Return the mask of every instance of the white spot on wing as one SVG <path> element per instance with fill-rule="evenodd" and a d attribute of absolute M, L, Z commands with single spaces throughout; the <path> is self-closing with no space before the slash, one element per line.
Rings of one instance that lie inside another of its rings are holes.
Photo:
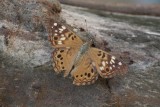
<path fill-rule="evenodd" d="M 110 70 L 112 70 L 112 67 L 110 67 Z"/>
<path fill-rule="evenodd" d="M 115 62 L 112 58 L 111 61 L 112 63 L 116 63 Z"/>
<path fill-rule="evenodd" d="M 104 67 L 100 67 L 101 72 L 103 69 L 104 71 Z"/>
<path fill-rule="evenodd" d="M 62 29 L 66 29 L 66 27 L 64 26 L 62 26 Z"/>
<path fill-rule="evenodd" d="M 60 45 L 63 43 L 58 43 Z"/>
<path fill-rule="evenodd" d="M 54 23 L 54 26 L 57 26 L 57 23 Z"/>
<path fill-rule="evenodd" d="M 58 41 L 58 44 L 62 44 L 62 41 Z"/>
<path fill-rule="evenodd" d="M 104 61 L 103 60 L 102 64 L 104 67 L 106 65 Z"/>
<path fill-rule="evenodd" d="M 115 60 L 115 56 L 110 57 L 114 60 Z"/>
<path fill-rule="evenodd" d="M 120 62 L 117 64 L 122 65 L 122 63 Z"/>
<path fill-rule="evenodd" d="M 65 40 L 65 37 L 61 37 L 63 38 L 60 38 L 60 40 Z"/>
<path fill-rule="evenodd" d="M 64 34 L 61 34 L 62 37 L 64 37 Z"/>
<path fill-rule="evenodd" d="M 59 28 L 59 31 L 63 31 L 63 29 Z"/>
<path fill-rule="evenodd" d="M 112 61 L 110 61 L 110 64 L 112 64 Z"/>

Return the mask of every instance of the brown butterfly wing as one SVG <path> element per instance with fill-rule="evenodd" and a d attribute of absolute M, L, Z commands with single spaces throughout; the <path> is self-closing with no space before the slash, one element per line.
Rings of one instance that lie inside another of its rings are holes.
<path fill-rule="evenodd" d="M 66 28 L 66 26 L 59 24 L 61 23 L 56 23 L 56 22 L 52 24 L 49 30 L 49 39 L 54 48 L 65 47 L 71 47 L 75 48 L 80 47 L 83 43 L 83 42 L 80 38 L 79 36 L 78 36 L 70 30 Z"/>
<path fill-rule="evenodd" d="M 65 27 L 65 26 L 55 22 L 56 23 L 51 23 L 53 24 L 49 26 L 51 26 L 49 30 L 49 39 L 54 48 L 56 48 L 54 52 L 53 53 L 53 62 L 54 70 L 58 73 L 64 71 L 64 76 L 67 76 L 69 73 L 74 63 L 75 58 L 78 53 L 79 49 L 83 43 L 83 41 L 78 37 L 80 36 L 78 36 L 70 30 Z"/>
<path fill-rule="evenodd" d="M 116 59 L 116 57 L 111 55 L 108 53 L 102 50 L 95 48 L 90 48 L 89 51 L 90 57 L 94 63 L 98 72 L 99 73 L 101 77 L 106 78 L 110 78 L 116 75 L 123 74 L 125 74 L 127 71 L 127 66 L 120 61 Z"/>
<path fill-rule="evenodd" d="M 64 77 L 66 77 L 69 73 L 70 72 L 72 67 L 74 63 L 74 61 L 78 51 L 76 50 L 78 49 L 66 48 L 62 49 L 64 48 L 57 48 L 53 53 L 53 58 L 52 56 L 53 60 L 53 67 L 55 72 L 59 73 L 63 71 L 64 73 Z"/>
<path fill-rule="evenodd" d="M 97 73 L 95 68 L 92 63 L 87 54 L 83 55 L 75 66 L 75 67 L 71 72 L 71 74 L 74 79 L 73 84 L 80 86 L 81 85 L 86 85 L 93 84 L 98 78 L 98 73 Z"/>

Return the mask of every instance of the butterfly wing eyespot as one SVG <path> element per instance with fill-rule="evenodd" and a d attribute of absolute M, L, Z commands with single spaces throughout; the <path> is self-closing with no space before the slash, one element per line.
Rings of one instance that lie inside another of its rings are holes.
<path fill-rule="evenodd" d="M 94 83 L 98 78 L 98 73 L 97 73 L 95 68 L 94 67 L 92 63 L 90 63 L 90 60 L 89 60 L 87 55 L 84 55 L 80 60 L 76 67 L 71 71 L 71 74 L 74 79 L 73 84 L 78 85 L 76 86 L 85 85 L 89 85 Z"/>
<path fill-rule="evenodd" d="M 49 40 L 53 46 L 53 47 L 57 48 L 62 47 L 71 47 L 75 48 L 76 47 L 80 47 L 83 43 L 83 42 L 80 38 L 79 36 L 78 36 L 66 27 L 67 26 L 62 25 L 59 23 L 54 22 L 53 24 L 52 22 L 52 24 L 49 31 Z"/>
<path fill-rule="evenodd" d="M 116 76 L 114 75 L 125 74 L 127 71 L 127 66 L 120 61 L 119 60 L 118 61 L 116 57 L 111 55 L 106 52 L 96 48 L 91 48 L 90 50 L 90 54 L 91 58 L 95 63 L 96 69 L 97 67 L 97 70 L 101 77 L 106 78 L 110 78 Z"/>

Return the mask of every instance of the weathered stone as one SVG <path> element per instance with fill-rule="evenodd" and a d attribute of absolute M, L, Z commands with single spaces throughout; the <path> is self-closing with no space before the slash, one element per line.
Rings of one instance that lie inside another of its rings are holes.
<path fill-rule="evenodd" d="M 160 18 L 156 17 L 142 16 L 137 16 L 118 14 L 112 14 L 81 8 L 64 5 L 62 5 L 62 11 L 59 16 L 60 7 L 56 7 L 58 3 L 52 4 L 52 0 L 47 0 L 47 2 L 42 1 L 38 2 L 35 0 L 24 1 L 24 0 L 19 1 L 15 0 L 11 2 L 10 0 L 1 1 L 0 12 L 0 34 L 0 106 L 5 107 L 14 107 L 18 106 L 35 107 L 51 107 L 55 106 L 66 107 L 84 106 L 99 107 L 115 107 L 119 106 L 136 107 L 159 107 L 160 103 L 160 82 L 159 78 L 160 72 L 160 31 L 159 32 L 160 24 Z M 55 19 L 65 19 L 67 24 L 74 26 L 74 28 L 80 28 L 82 32 L 77 32 L 83 39 L 86 34 L 88 36 L 82 29 L 88 32 L 90 37 L 94 39 L 96 47 L 104 49 L 110 49 L 111 53 L 121 58 L 127 62 L 130 62 L 128 75 L 117 77 L 110 80 L 108 84 L 110 85 L 110 92 L 105 82 L 105 80 L 100 78 L 94 85 L 79 87 L 72 85 L 72 80 L 69 78 L 64 78 L 60 75 L 56 75 L 53 71 L 50 60 L 51 60 L 50 56 L 53 49 L 47 39 L 47 26 L 46 21 L 48 18 Z M 37 16 L 39 22 L 33 21 L 33 16 Z M 56 9 L 51 10 L 55 6 Z M 19 10 L 17 15 L 17 8 Z"/>

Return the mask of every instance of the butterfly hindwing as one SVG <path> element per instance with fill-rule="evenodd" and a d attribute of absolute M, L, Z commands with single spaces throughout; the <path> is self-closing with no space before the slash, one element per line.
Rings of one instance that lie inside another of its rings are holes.
<path fill-rule="evenodd" d="M 76 55 L 77 52 L 79 52 L 75 49 L 61 48 L 57 48 L 53 53 L 53 67 L 55 72 L 59 73 L 63 71 L 64 73 L 64 77 L 68 75 L 73 65 Z"/>
<path fill-rule="evenodd" d="M 98 73 L 99 73 L 101 77 L 106 78 L 110 78 L 116 75 L 122 74 L 126 73 L 127 70 L 126 65 L 121 62 L 122 61 L 117 60 L 117 58 L 102 50 L 95 48 L 90 48 L 89 51 L 89 53 L 93 62 L 94 62 Z"/>
<path fill-rule="evenodd" d="M 97 74 L 96 70 L 93 65 L 91 61 L 87 55 L 83 55 L 75 66 L 75 67 L 71 72 L 71 74 L 74 79 L 73 84 L 80 86 L 81 85 L 89 85 L 94 83 L 98 78 L 98 72 Z"/>

